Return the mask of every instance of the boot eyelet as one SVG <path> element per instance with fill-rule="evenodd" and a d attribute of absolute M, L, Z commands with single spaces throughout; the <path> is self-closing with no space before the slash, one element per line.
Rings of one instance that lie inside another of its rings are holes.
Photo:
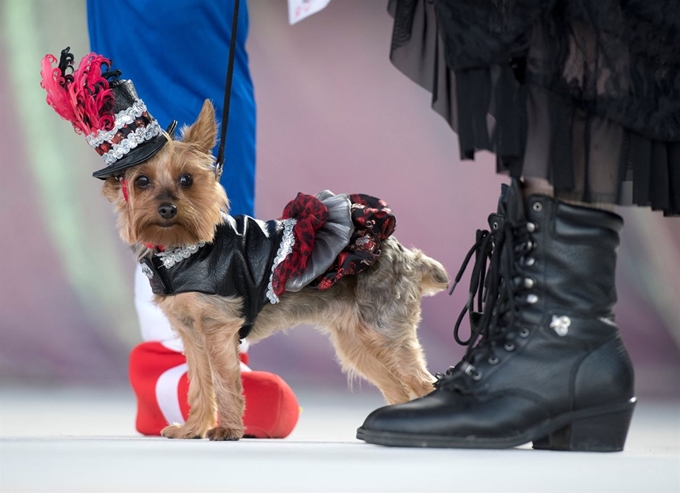
<path fill-rule="evenodd" d="M 536 262 L 534 258 L 532 257 L 527 257 L 524 262 L 525 265 L 527 266 L 531 266 L 535 265 Z"/>
<path fill-rule="evenodd" d="M 539 301 L 539 297 L 537 295 L 533 294 L 529 294 L 526 299 L 527 303 L 532 304 L 532 305 L 537 303 Z"/>
<path fill-rule="evenodd" d="M 534 287 L 536 283 L 534 279 L 530 278 L 525 278 L 524 281 L 524 287 L 528 289 L 530 289 Z"/>
<path fill-rule="evenodd" d="M 498 357 L 494 356 L 489 358 L 488 359 L 488 363 L 491 365 L 495 365 L 499 363 L 500 361 L 500 359 Z"/>
<path fill-rule="evenodd" d="M 527 231 L 531 233 L 535 232 L 537 230 L 537 226 L 536 224 L 532 222 L 528 222 L 527 225 Z"/>
<path fill-rule="evenodd" d="M 523 338 L 524 338 L 528 337 L 530 333 L 529 329 L 525 328 L 522 328 L 519 332 L 519 336 Z"/>
<path fill-rule="evenodd" d="M 473 380 L 477 381 L 481 380 L 482 376 L 482 373 L 478 371 L 476 371 L 471 375 Z"/>
<path fill-rule="evenodd" d="M 542 204 L 539 202 L 534 202 L 532 206 L 533 210 L 537 212 L 541 212 L 542 210 Z"/>
<path fill-rule="evenodd" d="M 515 346 L 514 343 L 511 343 L 509 342 L 504 345 L 504 349 L 509 352 L 511 352 L 515 350 Z"/>
<path fill-rule="evenodd" d="M 497 230 L 499 226 L 498 223 L 499 222 L 494 221 L 492 224 L 492 229 Z"/>

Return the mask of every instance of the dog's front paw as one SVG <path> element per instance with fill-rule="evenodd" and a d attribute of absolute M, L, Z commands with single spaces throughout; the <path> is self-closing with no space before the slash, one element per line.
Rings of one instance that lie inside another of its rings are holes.
<path fill-rule="evenodd" d="M 167 438 L 190 439 L 198 439 L 203 438 L 203 434 L 196 430 L 187 427 L 183 425 L 174 424 L 166 427 L 161 431 L 161 435 Z"/>
<path fill-rule="evenodd" d="M 206 437 L 212 441 L 235 441 L 240 440 L 243 436 L 243 430 L 238 430 L 232 429 L 220 426 L 217 426 L 207 431 Z"/>

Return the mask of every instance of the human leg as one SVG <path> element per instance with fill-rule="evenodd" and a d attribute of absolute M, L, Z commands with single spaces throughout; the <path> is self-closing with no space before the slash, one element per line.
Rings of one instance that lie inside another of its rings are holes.
<path fill-rule="evenodd" d="M 531 194 L 524 198 L 517 180 L 505 191 L 498 212 L 489 216 L 489 229 L 476 245 L 486 283 L 486 296 L 483 306 L 465 306 L 471 313 L 472 332 L 465 357 L 438 379 L 433 393 L 409 403 L 381 408 L 369 415 L 357 436 L 371 443 L 387 445 L 476 448 L 506 448 L 533 441 L 535 448 L 590 451 L 615 451 L 623 448 L 634 405 L 633 369 L 615 323 L 612 310 L 616 299 L 614 283 L 616 252 L 623 220 L 611 212 L 567 204 L 545 195 Z M 479 278 L 471 280 L 470 300 L 474 300 L 482 286 Z"/>
<path fill-rule="evenodd" d="M 136 88 L 151 112 L 165 129 L 172 120 L 177 120 L 179 129 L 195 120 L 206 97 L 215 100 L 218 118 L 222 118 L 222 105 L 232 19 L 233 5 L 209 0 L 181 0 L 164 6 L 152 0 L 110 2 L 103 0 L 87 0 L 87 9 L 91 49 L 111 59 L 115 69 L 123 70 L 123 76 L 134 80 Z M 156 435 L 170 422 L 184 422 L 188 414 L 186 363 L 181 342 L 160 310 L 152 302 L 149 284 L 138 265 L 135 281 L 135 304 L 144 341 L 131 351 L 129 367 L 130 380 L 138 400 L 137 429 L 144 434 Z M 248 33 L 248 11 L 246 3 L 241 1 L 233 91 L 239 96 L 231 99 L 227 152 L 229 156 L 221 181 L 229 196 L 232 214 L 254 214 L 256 112 L 253 89 L 245 46 Z M 299 409 L 294 393 L 282 378 L 269 372 L 249 371 L 246 347 L 241 344 L 242 380 L 246 402 L 244 421 L 247 434 L 260 437 L 285 437 L 291 432 L 297 421 Z M 201 36 L 177 36 L 176 32 L 186 32 L 188 25 L 201 30 Z M 225 67 L 215 68 L 214 60 L 225 60 Z M 129 39 L 135 39 L 135 49 L 129 49 Z M 158 50 L 160 39 L 164 48 Z"/>
<path fill-rule="evenodd" d="M 458 134 L 461 159 L 473 159 L 477 149 L 496 153 L 498 171 L 513 176 L 513 186 L 502 194 L 499 211 L 489 217 L 490 230 L 479 233 L 474 249 L 478 253 L 467 310 L 473 311 L 472 299 L 479 295 L 475 313 L 470 314 L 471 336 L 461 341 L 456 327 L 456 340 L 469 348 L 463 360 L 439 377 L 434 393 L 408 404 L 383 408 L 368 416 L 358 436 L 372 443 L 393 445 L 502 448 L 533 441 L 535 448 L 621 451 L 634 405 L 633 369 L 614 322 L 616 251 L 623 220 L 613 213 L 614 204 L 648 206 L 667 215 L 680 214 L 680 125 L 665 109 L 680 102 L 671 86 L 647 85 L 656 77 L 649 60 L 664 60 L 674 81 L 680 73 L 680 66 L 665 39 L 680 28 L 680 12 L 663 2 L 539 2 L 518 6 L 486 2 L 471 4 L 462 0 L 391 0 L 389 10 L 395 19 L 390 60 L 410 78 L 433 93 L 432 106 Z M 521 191 L 517 177 L 523 177 L 527 184 Z"/>

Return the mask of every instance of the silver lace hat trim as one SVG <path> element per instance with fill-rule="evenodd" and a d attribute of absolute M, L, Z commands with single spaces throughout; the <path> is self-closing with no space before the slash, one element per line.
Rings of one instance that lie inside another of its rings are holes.
<path fill-rule="evenodd" d="M 131 123 L 148 110 L 142 100 L 136 100 L 131 106 L 119 112 L 115 116 L 114 127 L 109 130 L 99 130 L 88 135 L 86 139 L 89 145 L 96 148 L 97 147 L 104 142 L 110 141 L 122 127 Z"/>
<path fill-rule="evenodd" d="M 113 144 L 112 149 L 101 156 L 109 167 L 139 145 L 162 133 L 160 126 L 156 120 L 154 120 L 146 126 L 137 128 L 118 144 Z"/>

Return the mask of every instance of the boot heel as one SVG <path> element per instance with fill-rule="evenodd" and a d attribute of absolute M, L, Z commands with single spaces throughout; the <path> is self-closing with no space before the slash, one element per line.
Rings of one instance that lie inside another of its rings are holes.
<path fill-rule="evenodd" d="M 636 401 L 631 401 L 626 409 L 579 419 L 547 436 L 533 441 L 533 449 L 573 451 L 610 452 L 623 450 Z"/>

